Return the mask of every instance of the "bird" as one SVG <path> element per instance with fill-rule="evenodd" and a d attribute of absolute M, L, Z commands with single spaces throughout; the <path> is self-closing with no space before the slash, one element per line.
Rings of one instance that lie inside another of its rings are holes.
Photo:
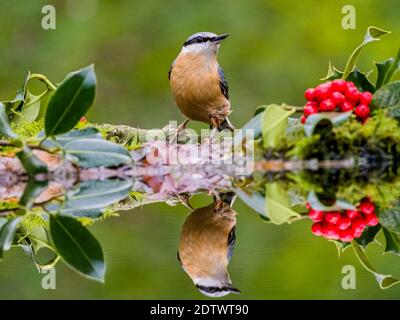
<path fill-rule="evenodd" d="M 235 231 L 236 229 L 236 212 L 232 209 L 228 199 L 219 199 L 207 206 L 195 209 L 185 220 L 181 232 L 177 255 L 179 261 L 183 269 L 189 276 L 192 280 L 196 288 L 203 294 L 210 297 L 221 297 L 231 293 L 236 294 L 242 293 L 238 289 L 233 286 L 227 268 L 232 255 L 236 239 Z"/>
<path fill-rule="evenodd" d="M 231 104 L 229 96 L 229 87 L 223 71 L 217 60 L 217 55 L 221 42 L 230 35 L 226 33 L 219 35 L 209 32 L 199 32 L 192 35 L 185 41 L 179 54 L 171 65 L 168 75 L 172 94 L 177 105 L 183 114 L 188 118 L 178 127 L 184 130 L 189 119 L 203 122 L 209 124 L 211 128 L 220 130 L 227 129 L 233 131 L 234 127 L 229 121 L 228 116 L 231 112 Z"/>

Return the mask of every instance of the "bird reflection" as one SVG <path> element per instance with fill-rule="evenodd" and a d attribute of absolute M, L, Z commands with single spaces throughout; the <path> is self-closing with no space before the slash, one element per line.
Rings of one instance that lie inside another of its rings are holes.
<path fill-rule="evenodd" d="M 213 203 L 207 206 L 196 209 L 187 217 L 181 231 L 178 253 L 178 258 L 184 271 L 188 274 L 200 292 L 207 296 L 214 297 L 221 297 L 231 293 L 240 293 L 240 291 L 233 286 L 227 269 L 233 250 L 235 242 L 236 213 L 231 207 L 234 197 L 234 193 L 227 193 L 221 195 L 220 199 L 215 199 Z"/>

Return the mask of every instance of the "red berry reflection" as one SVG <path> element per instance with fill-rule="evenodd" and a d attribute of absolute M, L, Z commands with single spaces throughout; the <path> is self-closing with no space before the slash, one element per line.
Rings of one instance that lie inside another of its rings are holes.
<path fill-rule="evenodd" d="M 340 240 L 344 242 L 350 242 L 355 238 L 359 238 L 362 234 L 367 226 L 375 226 L 380 222 L 375 212 L 375 204 L 368 198 L 364 198 L 360 203 L 356 210 L 328 211 L 322 211 L 313 209 L 308 203 L 307 207 L 309 210 L 309 217 L 313 222 L 311 229 L 314 235 L 318 236 L 322 236 L 330 240 Z"/>

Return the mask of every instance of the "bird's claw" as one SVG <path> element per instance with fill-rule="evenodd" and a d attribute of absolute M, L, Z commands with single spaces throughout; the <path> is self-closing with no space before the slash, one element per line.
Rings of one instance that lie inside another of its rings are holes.
<path fill-rule="evenodd" d="M 190 210 L 194 210 L 194 209 L 190 203 L 189 204 L 190 195 L 186 194 L 178 194 L 177 197 L 178 199 L 184 206 Z"/>
<path fill-rule="evenodd" d="M 187 123 L 191 120 L 187 119 L 185 121 L 178 125 L 176 129 L 173 129 L 173 131 L 169 137 L 168 141 L 171 143 L 177 143 L 179 135 L 181 132 L 185 131 L 187 124 Z"/>

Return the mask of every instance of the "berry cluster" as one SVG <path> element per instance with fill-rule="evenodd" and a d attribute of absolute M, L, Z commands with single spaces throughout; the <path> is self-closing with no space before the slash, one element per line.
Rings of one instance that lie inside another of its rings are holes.
<path fill-rule="evenodd" d="M 314 223 L 313 224 L 311 230 L 315 235 L 324 237 L 331 240 L 340 240 L 344 242 L 350 242 L 355 238 L 360 237 L 367 226 L 376 226 L 379 222 L 378 218 L 375 213 L 375 204 L 365 197 L 361 202 L 357 209 L 359 210 L 350 210 L 327 212 L 315 210 L 308 206 L 309 208 L 309 216 Z"/>
<path fill-rule="evenodd" d="M 370 105 L 372 98 L 372 94 L 369 92 L 360 92 L 353 82 L 347 81 L 341 79 L 337 79 L 332 81 L 320 84 L 315 88 L 310 88 L 306 90 L 304 96 L 308 101 L 305 105 L 303 111 L 304 113 L 301 118 L 301 122 L 304 123 L 309 115 L 320 112 L 328 112 L 339 111 L 344 112 L 353 111 L 358 118 L 363 121 L 368 118 L 370 111 Z"/>

